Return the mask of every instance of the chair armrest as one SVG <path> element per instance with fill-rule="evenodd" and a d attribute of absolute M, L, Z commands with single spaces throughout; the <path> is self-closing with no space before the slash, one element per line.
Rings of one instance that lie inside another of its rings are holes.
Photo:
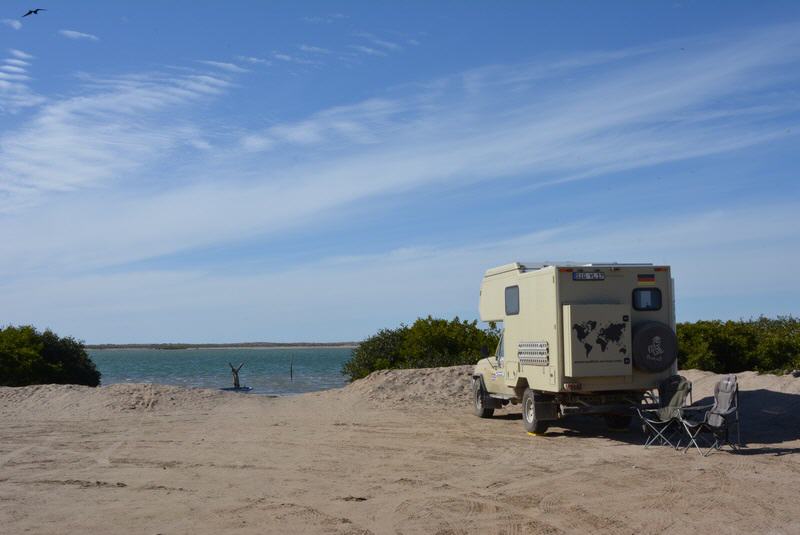
<path fill-rule="evenodd" d="M 667 408 L 662 408 L 644 409 L 636 408 L 636 410 L 640 419 L 653 423 L 660 424 L 665 424 L 672 420 L 677 420 L 679 417 L 679 409 L 675 409 L 674 414 L 665 419 L 660 418 L 659 412 Z"/>
<path fill-rule="evenodd" d="M 702 424 L 706 422 L 710 413 L 710 409 L 715 405 L 711 404 L 707 404 L 705 405 L 692 405 L 681 408 L 678 418 L 684 423 L 694 427 Z M 702 412 L 702 419 L 698 419 L 699 415 L 696 414 Z M 689 415 L 689 418 L 684 417 Z"/>
<path fill-rule="evenodd" d="M 686 406 L 681 408 L 681 412 L 687 411 L 690 412 L 703 410 L 707 410 L 711 409 L 714 405 L 712 404 L 709 404 L 705 405 L 699 405 L 695 406 L 695 405 Z"/>
<path fill-rule="evenodd" d="M 736 415 L 736 419 L 738 420 L 738 408 L 735 407 L 723 412 L 716 412 L 713 414 L 720 416 L 726 420 L 733 415 Z"/>

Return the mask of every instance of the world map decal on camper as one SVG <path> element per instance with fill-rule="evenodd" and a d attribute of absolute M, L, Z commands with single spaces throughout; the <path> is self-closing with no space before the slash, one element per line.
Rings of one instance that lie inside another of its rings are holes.
<path fill-rule="evenodd" d="M 577 338 L 582 343 L 586 353 L 586 358 L 588 359 L 595 346 L 599 344 L 601 352 L 605 352 L 609 345 L 612 344 L 616 346 L 620 354 L 627 354 L 627 349 L 624 344 L 623 337 L 626 327 L 626 323 L 607 322 L 604 324 L 592 320 L 573 324 L 572 329 L 576 331 Z"/>

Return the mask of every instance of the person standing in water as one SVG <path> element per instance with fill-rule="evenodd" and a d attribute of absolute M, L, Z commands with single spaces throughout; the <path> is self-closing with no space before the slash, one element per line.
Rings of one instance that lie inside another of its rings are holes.
<path fill-rule="evenodd" d="M 238 368 L 234 367 L 229 361 L 229 365 L 230 367 L 232 372 L 234 388 L 239 389 L 240 387 L 239 375 L 239 371 L 243 366 L 244 363 L 241 363 Z"/>

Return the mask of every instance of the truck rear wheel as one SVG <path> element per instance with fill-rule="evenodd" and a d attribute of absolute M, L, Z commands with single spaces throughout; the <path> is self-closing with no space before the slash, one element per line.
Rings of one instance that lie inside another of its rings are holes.
<path fill-rule="evenodd" d="M 522 409 L 523 423 L 526 430 L 531 433 L 540 434 L 545 432 L 548 428 L 549 422 L 538 419 L 536 412 L 535 393 L 528 387 L 523 394 L 522 405 Z"/>
<path fill-rule="evenodd" d="M 473 381 L 473 392 L 474 412 L 476 416 L 483 418 L 489 418 L 493 416 L 494 410 L 493 405 L 491 405 L 489 397 L 483 387 L 482 380 L 476 377 Z"/>

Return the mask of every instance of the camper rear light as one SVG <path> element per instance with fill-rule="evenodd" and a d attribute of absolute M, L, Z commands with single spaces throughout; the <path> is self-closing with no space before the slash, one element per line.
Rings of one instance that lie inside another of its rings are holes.
<path fill-rule="evenodd" d="M 575 382 L 571 382 L 573 383 L 564 383 L 564 389 L 567 391 L 577 391 L 581 389 L 581 383 Z"/>

